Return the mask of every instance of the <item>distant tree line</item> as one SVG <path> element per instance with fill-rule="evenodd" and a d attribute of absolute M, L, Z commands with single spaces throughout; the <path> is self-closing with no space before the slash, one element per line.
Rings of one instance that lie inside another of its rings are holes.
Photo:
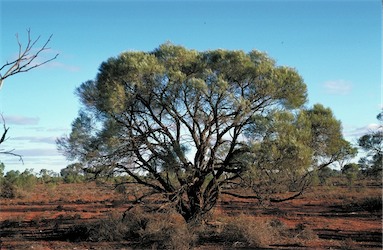
<path fill-rule="evenodd" d="M 86 179 L 83 173 L 78 169 L 76 169 L 71 165 L 61 170 L 60 174 L 53 171 L 45 169 L 41 169 L 39 173 L 35 173 L 32 169 L 26 169 L 21 172 L 18 170 L 12 170 L 4 172 L 5 167 L 4 163 L 0 163 L 0 198 L 16 198 L 20 193 L 19 191 L 23 190 L 27 191 L 34 187 L 37 184 L 52 184 L 54 185 L 60 183 L 77 183 L 84 182 Z"/>
<path fill-rule="evenodd" d="M 14 198 L 18 196 L 18 190 L 28 190 L 39 184 L 45 184 L 49 185 L 91 182 L 96 180 L 93 174 L 85 172 L 83 166 L 79 163 L 71 164 L 64 168 L 58 173 L 52 170 L 42 169 L 38 172 L 34 172 L 33 169 L 26 169 L 21 172 L 18 170 L 11 170 L 4 173 L 5 165 L 0 162 L 0 198 Z M 317 186 L 346 185 L 352 187 L 357 181 L 370 180 L 381 181 L 382 170 L 374 167 L 373 165 L 366 169 L 366 166 L 359 163 L 348 163 L 343 166 L 341 170 L 337 170 L 330 167 L 323 168 L 312 175 L 312 185 Z M 105 183 L 111 184 L 120 183 L 126 177 L 115 175 L 117 176 L 99 176 L 98 180 L 103 179 Z M 117 190 L 127 191 L 124 187 L 125 186 L 117 185 Z"/>

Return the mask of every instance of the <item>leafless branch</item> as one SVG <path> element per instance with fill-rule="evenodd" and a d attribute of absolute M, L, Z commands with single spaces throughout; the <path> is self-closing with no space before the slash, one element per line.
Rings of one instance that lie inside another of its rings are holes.
<path fill-rule="evenodd" d="M 295 199 L 296 198 L 302 195 L 304 190 L 303 189 L 298 192 L 290 196 L 283 198 L 269 198 L 269 201 L 273 203 L 277 203 Z M 243 195 L 226 191 L 223 191 L 220 193 L 232 196 L 237 198 L 248 199 L 253 199 L 262 200 L 263 198 L 259 196 L 255 195 Z"/>
<path fill-rule="evenodd" d="M 4 131 L 2 135 L 0 140 L 0 144 L 1 144 L 5 141 L 7 132 L 8 132 L 9 128 L 6 127 L 4 117 L 1 115 L 3 122 L 3 127 Z"/>
<path fill-rule="evenodd" d="M 55 56 L 41 62 L 36 62 L 36 58 L 38 58 L 42 52 L 51 49 L 47 47 L 53 35 L 49 37 L 41 48 L 37 49 L 37 53 L 32 51 L 39 40 L 41 36 L 39 36 L 34 41 L 31 37 L 31 33 L 29 28 L 27 31 L 28 36 L 28 40 L 25 48 L 24 49 L 17 33 L 16 36 L 17 42 L 19 47 L 18 58 L 10 62 L 6 62 L 2 67 L 1 65 L 0 69 L 0 89 L 5 79 L 13 75 L 24 72 L 27 72 L 33 69 L 41 66 L 47 63 L 56 59 L 59 54 L 56 54 Z M 6 70 L 4 74 L 1 73 L 2 70 Z"/>
<path fill-rule="evenodd" d="M 6 62 L 5 64 L 0 67 L 0 90 L 5 79 L 16 74 L 20 73 L 27 72 L 33 69 L 41 66 L 51 61 L 56 59 L 59 54 L 56 54 L 55 56 L 41 62 L 35 60 L 45 51 L 50 49 L 48 46 L 49 42 L 51 41 L 52 35 L 50 35 L 43 45 L 43 46 L 35 50 L 36 45 L 40 39 L 40 35 L 34 41 L 31 37 L 31 32 L 29 28 L 27 31 L 28 40 L 25 49 L 20 41 L 18 34 L 16 34 L 16 38 L 18 45 L 18 55 L 16 59 L 10 62 Z M 0 144 L 4 143 L 9 128 L 6 127 L 4 118 L 1 114 L 1 116 L 3 123 L 3 132 L 0 138 Z M 23 162 L 22 156 L 12 152 L 15 150 L 4 150 L 0 149 L 0 154 L 16 156 Z M 6 73 L 2 73 L 3 70 Z"/>
<path fill-rule="evenodd" d="M 2 119 L 3 123 L 3 132 L 0 139 L 0 144 L 2 144 L 5 140 L 6 142 L 6 136 L 9 129 L 9 127 L 6 127 L 5 122 L 4 116 L 0 115 Z M 0 149 L 0 154 L 9 155 L 19 157 L 19 160 L 23 163 L 24 163 L 21 155 L 12 152 L 15 150 L 4 150 Z"/>

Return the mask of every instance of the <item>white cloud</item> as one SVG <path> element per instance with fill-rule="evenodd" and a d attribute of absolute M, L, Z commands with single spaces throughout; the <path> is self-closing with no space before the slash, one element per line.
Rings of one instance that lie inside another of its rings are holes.
<path fill-rule="evenodd" d="M 346 137 L 350 137 L 358 139 L 360 137 L 364 135 L 373 132 L 371 131 L 375 131 L 382 130 L 383 129 L 381 125 L 374 123 L 372 123 L 365 126 L 356 128 L 350 128 L 344 131 L 344 136 Z"/>
<path fill-rule="evenodd" d="M 73 65 L 66 64 L 61 62 L 53 61 L 50 62 L 41 66 L 42 67 L 44 68 L 61 69 L 71 72 L 76 72 L 80 71 L 80 67 Z"/>
<path fill-rule="evenodd" d="M 36 126 L 33 126 L 29 127 L 24 127 L 25 130 L 32 130 L 32 131 L 40 133 L 40 132 L 47 133 L 53 133 L 58 134 L 56 133 L 60 132 L 60 134 L 65 134 L 71 132 L 70 127 L 64 128 L 66 127 L 50 127 Z"/>
<path fill-rule="evenodd" d="M 59 152 L 54 148 L 37 148 L 33 149 L 23 149 L 15 150 L 12 152 L 20 155 L 23 157 L 47 157 L 56 156 L 60 156 Z"/>
<path fill-rule="evenodd" d="M 30 117 L 24 116 L 13 115 L 9 116 L 4 116 L 5 123 L 8 125 L 36 125 L 38 124 L 40 119 L 37 117 Z"/>
<path fill-rule="evenodd" d="M 30 150 L 24 151 L 19 151 L 16 153 L 23 153 L 22 157 L 23 161 L 22 163 L 18 157 L 10 156 L 5 156 L 2 160 L 5 165 L 5 172 L 12 170 L 18 170 L 22 172 L 26 169 L 33 169 L 35 173 L 39 173 L 40 169 L 47 169 L 52 170 L 59 173 L 61 169 L 66 167 L 70 163 L 63 156 L 55 154 L 54 150 L 44 149 L 39 149 L 41 150 L 29 151 Z M 38 156 L 35 155 L 37 152 Z"/>
<path fill-rule="evenodd" d="M 330 94 L 339 95 L 345 95 L 351 92 L 352 88 L 352 84 L 349 82 L 341 79 L 339 80 L 334 80 L 326 81 L 323 85 L 325 89 L 326 93 Z"/>
<path fill-rule="evenodd" d="M 21 136 L 17 137 L 13 137 L 12 140 L 27 141 L 27 143 L 42 143 L 55 144 L 56 138 L 57 137 L 49 136 Z"/>
<path fill-rule="evenodd" d="M 56 127 L 52 128 L 49 128 L 45 130 L 48 132 L 63 132 L 68 133 L 66 132 L 70 131 L 70 128 L 66 127 Z"/>

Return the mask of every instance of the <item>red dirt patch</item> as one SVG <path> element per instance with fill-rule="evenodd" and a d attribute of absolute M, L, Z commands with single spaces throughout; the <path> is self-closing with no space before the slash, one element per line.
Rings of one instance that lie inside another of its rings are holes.
<path fill-rule="evenodd" d="M 243 215 L 282 221 L 287 230 L 294 230 L 302 226 L 311 230 L 318 236 L 316 239 L 300 240 L 291 239 L 281 243 L 279 240 L 269 246 L 273 249 L 333 248 L 354 249 L 382 249 L 382 218 L 381 209 L 377 211 L 368 211 L 355 205 L 367 197 L 381 197 L 381 187 L 365 187 L 351 190 L 345 187 L 327 187 L 317 188 L 311 192 L 297 199 L 264 207 L 260 206 L 256 200 L 243 200 L 223 195 L 219 204 L 212 212 L 210 223 L 217 226 L 227 218 Z M 109 213 L 117 211 L 121 213 L 132 205 L 124 202 L 124 196 L 115 192 L 109 187 L 98 185 L 94 183 L 43 185 L 38 185 L 32 190 L 25 194 L 23 198 L 11 199 L 0 199 L 0 205 L 1 249 L 75 249 L 126 249 L 130 249 L 129 242 L 79 242 L 73 243 L 62 240 L 58 237 L 72 226 L 90 222 L 104 217 Z M 229 249 L 233 247 L 224 248 L 217 242 L 207 242 L 197 247 L 197 249 Z"/>

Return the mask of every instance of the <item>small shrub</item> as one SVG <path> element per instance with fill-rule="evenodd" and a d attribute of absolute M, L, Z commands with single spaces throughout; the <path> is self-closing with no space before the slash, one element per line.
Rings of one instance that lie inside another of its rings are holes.
<path fill-rule="evenodd" d="M 83 241 L 90 241 L 94 242 L 107 241 L 119 241 L 125 238 L 126 233 L 126 229 L 123 224 L 120 216 L 114 213 L 106 215 L 107 217 L 94 222 L 85 223 L 72 226 L 62 234 L 62 240 L 66 240 L 74 242 Z"/>
<path fill-rule="evenodd" d="M 307 227 L 307 225 L 300 223 L 301 224 L 297 224 L 294 230 L 295 235 L 293 236 L 301 240 L 314 240 L 318 239 L 318 236 L 311 228 Z"/>
<path fill-rule="evenodd" d="M 373 213 L 376 212 L 381 212 L 382 210 L 382 198 L 381 196 L 377 196 L 375 197 L 367 197 L 361 200 L 347 203 L 342 205 L 342 209 L 349 212 L 353 212 L 364 211 Z"/>
<path fill-rule="evenodd" d="M 117 207 L 119 207 L 125 204 L 126 202 L 126 201 L 122 199 L 117 199 L 119 200 L 113 200 L 112 202 L 112 206 L 116 208 Z"/>
<path fill-rule="evenodd" d="M 56 208 L 57 211 L 64 211 L 64 207 L 62 205 L 58 205 Z"/>
<path fill-rule="evenodd" d="M 128 233 L 127 237 L 135 238 L 140 237 L 141 237 L 141 233 L 145 230 L 149 221 L 149 219 L 148 214 L 147 214 L 141 209 L 134 208 L 134 209 L 128 211 L 124 213 L 123 218 L 123 222 L 127 224 L 128 229 L 127 233 Z"/>
<path fill-rule="evenodd" d="M 232 221 L 223 226 L 223 230 L 221 234 L 221 236 L 224 240 L 226 243 L 230 243 L 235 244 L 233 243 L 239 242 L 248 243 L 245 236 L 247 228 L 244 227 L 244 225 L 235 223 L 235 221 Z"/>
<path fill-rule="evenodd" d="M 163 218 L 152 220 L 150 220 L 147 226 L 146 230 L 142 231 L 141 236 L 141 245 L 144 247 L 149 245 L 152 246 L 156 246 L 156 248 L 165 249 L 189 249 L 193 243 L 195 238 L 190 232 L 185 224 L 177 224 L 170 221 L 163 217 Z"/>
<path fill-rule="evenodd" d="M 109 213 L 107 217 L 91 223 L 73 226 L 63 235 L 63 240 L 76 241 L 91 241 L 95 242 L 106 241 L 115 241 L 128 240 L 133 242 L 138 248 L 175 249 L 189 249 L 192 244 L 196 241 L 196 237 L 189 230 L 185 223 L 178 223 L 168 214 L 154 214 L 145 212 L 141 209 L 133 209 L 122 215 L 118 213 Z"/>
<path fill-rule="evenodd" d="M 128 228 L 126 224 L 122 222 L 122 217 L 120 214 L 116 213 L 109 213 L 106 218 L 102 219 L 95 223 L 89 232 L 88 240 L 93 241 L 119 241 L 123 240 L 126 236 L 126 235 Z"/>
<path fill-rule="evenodd" d="M 355 250 L 359 248 L 357 244 L 350 238 L 347 238 L 347 239 L 341 242 L 340 249 L 343 250 Z"/>
<path fill-rule="evenodd" d="M 158 213 L 154 214 L 145 212 L 140 209 L 134 209 L 124 214 L 124 221 L 129 229 L 128 234 L 131 239 L 139 239 L 138 245 L 145 248 L 152 247 L 159 249 L 189 249 L 197 240 L 196 235 L 192 233 L 184 222 L 177 221 L 177 218 L 172 217 L 171 211 L 167 211 L 167 213 L 159 214 Z"/>
<path fill-rule="evenodd" d="M 12 170 L 7 172 L 5 176 L 0 178 L 0 197 L 3 198 L 9 198 L 9 199 L 22 197 L 22 194 L 24 191 L 27 192 L 31 190 L 34 187 L 38 180 L 36 176 L 33 173 L 32 169 L 27 169 L 21 173 L 18 171 Z"/>
<path fill-rule="evenodd" d="M 361 202 L 357 203 L 364 211 L 373 212 L 377 212 L 382 211 L 382 197 L 380 196 L 376 197 L 370 197 L 364 198 Z"/>
<path fill-rule="evenodd" d="M 74 225 L 70 227 L 67 231 L 65 231 L 61 237 L 62 240 L 65 240 L 73 242 L 85 241 L 90 240 L 90 231 L 92 227 L 92 226 L 90 223 L 88 224 Z"/>
<path fill-rule="evenodd" d="M 127 192 L 127 187 L 125 185 L 121 184 L 120 185 L 116 185 L 115 190 L 117 193 L 122 194 L 126 194 Z"/>
<path fill-rule="evenodd" d="M 290 235 L 289 231 L 286 225 L 280 219 L 274 218 L 268 222 L 269 226 L 273 229 L 274 235 L 279 236 L 286 237 L 290 236 Z"/>
<path fill-rule="evenodd" d="M 15 218 L 13 218 L 5 220 L 2 222 L 0 222 L 0 229 L 9 228 L 13 228 L 20 227 L 22 222 L 21 218 L 17 217 Z"/>
<path fill-rule="evenodd" d="M 1 198 L 12 199 L 17 197 L 18 196 L 17 191 L 15 185 L 14 185 L 10 182 L 6 180 L 2 180 L 0 183 L 0 196 Z"/>
<path fill-rule="evenodd" d="M 235 218 L 230 219 L 223 228 L 221 235 L 225 242 L 236 246 L 259 247 L 264 247 L 270 244 L 274 240 L 278 237 L 279 232 L 273 228 L 269 222 L 256 218 L 252 218 L 242 215 Z"/>

